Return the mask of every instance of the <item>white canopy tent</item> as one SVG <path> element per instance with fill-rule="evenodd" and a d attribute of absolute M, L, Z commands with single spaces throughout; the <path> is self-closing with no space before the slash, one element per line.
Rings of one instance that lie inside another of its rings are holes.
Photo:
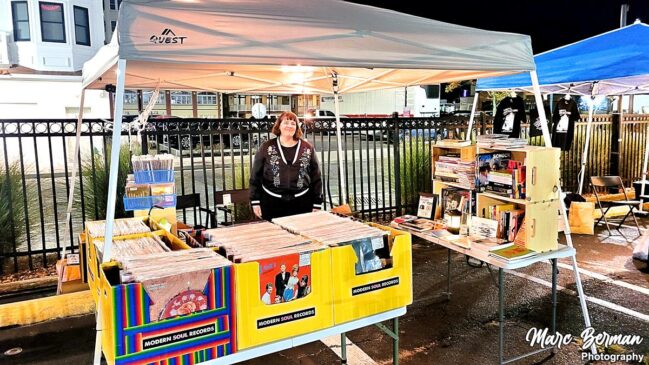
<path fill-rule="evenodd" d="M 202 90 L 230 93 L 258 92 L 271 93 L 344 93 L 470 79 L 515 73 L 528 72 L 536 80 L 529 36 L 487 31 L 445 23 L 372 7 L 330 0 L 319 0 L 256 2 L 239 0 L 153 1 L 126 0 L 122 3 L 115 35 L 110 44 L 104 47 L 83 67 L 83 88 L 102 88 L 110 84 L 116 84 L 116 92 L 104 253 L 103 260 L 108 260 L 110 256 L 116 195 L 117 173 L 124 89 L 145 89 L 149 88 Z M 590 323 L 575 258 L 573 257 L 574 272 L 585 322 L 588 328 Z M 338 143 L 338 160 L 342 178 L 342 146 Z M 340 142 L 340 122 L 337 109 L 337 135 Z M 544 134 L 547 144 L 551 140 L 546 126 Z M 542 103 L 537 89 L 537 104 Z"/>

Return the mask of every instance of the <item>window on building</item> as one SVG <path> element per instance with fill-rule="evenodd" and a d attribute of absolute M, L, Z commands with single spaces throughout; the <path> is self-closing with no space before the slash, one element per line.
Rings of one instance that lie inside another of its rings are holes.
<path fill-rule="evenodd" d="M 116 8 L 116 0 L 109 0 L 109 6 L 111 10 L 115 10 Z"/>
<path fill-rule="evenodd" d="M 171 92 L 171 104 L 178 105 L 191 105 L 192 103 L 191 98 L 192 96 L 190 92 L 182 91 L 174 91 L 176 92 Z"/>
<path fill-rule="evenodd" d="M 111 21 L 111 31 L 114 32 L 116 27 L 116 21 Z"/>
<path fill-rule="evenodd" d="M 215 93 L 211 92 L 199 92 L 197 96 L 197 104 L 202 105 L 216 105 L 217 103 L 217 96 Z"/>
<path fill-rule="evenodd" d="M 65 43 L 66 41 L 64 19 L 63 4 L 59 3 L 39 2 L 40 18 L 41 25 L 42 41 L 47 42 Z"/>
<path fill-rule="evenodd" d="M 27 3 L 26 1 L 15 1 L 11 3 L 12 9 L 13 25 L 13 29 L 14 41 L 29 41 L 30 39 L 29 19 Z"/>
<path fill-rule="evenodd" d="M 89 46 L 91 45 L 90 36 L 88 9 L 82 7 L 74 6 L 74 14 L 75 30 L 76 44 Z"/>

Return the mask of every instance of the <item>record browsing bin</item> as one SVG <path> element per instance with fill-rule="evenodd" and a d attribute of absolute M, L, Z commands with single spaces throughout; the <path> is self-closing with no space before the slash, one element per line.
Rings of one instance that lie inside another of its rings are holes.
<path fill-rule="evenodd" d="M 411 304 L 413 300 L 412 277 L 412 259 L 411 234 L 378 224 L 368 223 L 372 226 L 389 232 L 388 240 L 392 262 L 392 266 L 376 271 L 360 274 L 356 274 L 355 268 L 358 258 L 351 245 L 331 248 L 331 279 L 333 283 L 333 296 L 334 324 L 336 325 L 401 307 Z"/>
<path fill-rule="evenodd" d="M 302 298 L 282 303 L 267 305 L 260 299 L 260 276 L 261 268 L 258 262 L 235 263 L 238 344 L 238 349 L 244 349 L 311 332 L 333 326 L 333 307 L 331 265 L 331 249 L 328 248 L 310 253 L 312 282 L 310 294 Z"/>
<path fill-rule="evenodd" d="M 235 297 L 235 271 L 233 266 L 226 266 L 197 272 L 204 282 L 202 293 L 180 292 L 168 301 L 167 306 L 186 297 L 198 295 L 205 309 L 193 313 L 164 318 L 162 314 L 157 319 L 149 310 L 154 303 L 146 285 L 138 282 L 125 284 L 119 284 L 119 268 L 116 262 L 101 264 L 101 295 L 102 345 L 105 358 L 109 364 L 136 364 L 163 363 L 192 364 L 210 360 L 228 355 L 237 351 L 237 331 Z M 167 280 L 172 284 L 179 279 L 171 275 Z"/>
<path fill-rule="evenodd" d="M 100 279 L 103 274 L 101 269 L 102 265 L 102 259 L 101 254 L 97 252 L 97 248 L 93 241 L 88 240 L 86 244 L 87 248 L 88 283 L 95 303 L 98 302 L 99 295 L 103 281 Z M 173 251 L 178 250 L 191 249 L 185 243 L 175 236 L 168 232 L 163 230 L 159 230 L 151 232 L 119 236 L 113 237 L 113 242 L 120 240 L 132 239 L 155 235 L 160 237 L 168 246 Z M 94 238 L 95 241 L 104 239 L 103 237 L 101 238 Z"/>

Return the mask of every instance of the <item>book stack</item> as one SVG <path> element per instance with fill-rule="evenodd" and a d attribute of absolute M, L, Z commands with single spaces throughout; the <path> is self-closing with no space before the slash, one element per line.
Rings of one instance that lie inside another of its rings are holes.
<path fill-rule="evenodd" d="M 494 205 L 483 208 L 481 214 L 483 218 L 493 220 L 498 222 L 498 224 L 495 237 L 509 241 L 509 242 L 514 241 L 519 231 L 524 225 L 524 210 L 515 208 L 514 204 L 500 204 L 498 205 Z"/>
<path fill-rule="evenodd" d="M 389 252 L 386 242 L 387 232 L 367 225 L 347 217 L 340 217 L 327 212 L 321 211 L 273 219 L 273 223 L 277 224 L 288 230 L 329 246 L 339 246 L 352 245 L 358 258 L 355 269 L 357 274 L 379 270 L 389 264 Z"/>
<path fill-rule="evenodd" d="M 511 244 L 502 245 L 496 249 L 490 251 L 489 256 L 493 257 L 506 262 L 511 262 L 534 256 L 538 253 L 523 246 L 518 245 L 514 243 L 509 243 Z"/>

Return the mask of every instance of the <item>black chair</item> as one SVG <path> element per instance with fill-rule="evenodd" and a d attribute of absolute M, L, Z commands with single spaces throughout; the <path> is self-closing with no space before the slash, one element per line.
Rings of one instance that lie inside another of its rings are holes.
<path fill-rule="evenodd" d="M 200 214 L 205 213 L 206 217 L 204 226 L 200 224 L 198 225 L 194 224 L 195 228 L 216 228 L 217 224 L 216 213 L 208 208 L 201 207 L 201 201 L 199 193 L 192 193 L 194 194 L 180 195 L 177 196 L 176 205 L 176 210 L 189 209 L 197 209 L 199 212 L 199 222 L 203 223 Z"/>
<path fill-rule="evenodd" d="M 234 190 L 226 190 L 215 193 L 216 209 L 220 211 L 224 212 L 224 220 L 223 225 L 231 225 L 235 223 L 245 223 L 254 221 L 258 219 L 253 213 L 250 205 L 249 190 L 247 189 L 236 189 Z M 229 195 L 231 204 L 227 205 L 224 204 L 223 199 L 225 195 Z M 242 214 L 243 209 L 248 209 L 248 214 Z M 232 218 L 228 221 L 228 215 Z"/>
<path fill-rule="evenodd" d="M 640 200 L 630 200 L 627 195 L 623 182 L 620 176 L 591 176 L 591 185 L 599 208 L 602 213 L 602 215 L 595 224 L 596 225 L 600 223 L 603 218 L 605 222 L 609 233 L 611 235 L 610 227 L 605 214 L 613 207 L 620 206 L 627 206 L 629 210 L 620 222 L 616 229 L 619 230 L 629 215 L 633 217 L 634 221 L 640 235 L 641 234 L 639 225 L 634 214 L 634 208 L 640 204 Z M 624 195 L 624 200 L 608 201 L 601 201 L 599 194 L 601 192 L 608 192 L 612 190 L 618 192 L 621 188 Z"/>

